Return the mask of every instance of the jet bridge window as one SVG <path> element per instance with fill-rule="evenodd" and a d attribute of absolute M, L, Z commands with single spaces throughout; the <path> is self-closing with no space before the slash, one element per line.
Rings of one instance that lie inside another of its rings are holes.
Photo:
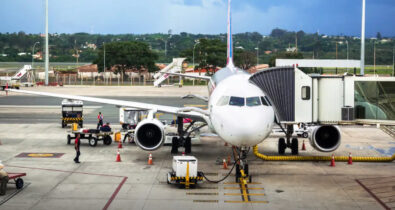
<path fill-rule="evenodd" d="M 231 97 L 227 96 L 223 96 L 218 100 L 217 105 L 218 106 L 224 106 L 228 104 L 229 102 L 229 98 Z"/>
<path fill-rule="evenodd" d="M 230 98 L 229 105 L 236 106 L 244 106 L 245 104 L 245 98 L 240 97 L 236 97 L 232 96 Z"/>
<path fill-rule="evenodd" d="M 246 99 L 246 102 L 247 106 L 257 106 L 261 105 L 261 103 L 259 97 L 250 97 Z"/>
<path fill-rule="evenodd" d="M 301 97 L 302 95 L 302 100 L 310 100 L 310 87 L 308 86 L 302 86 L 302 92 Z"/>

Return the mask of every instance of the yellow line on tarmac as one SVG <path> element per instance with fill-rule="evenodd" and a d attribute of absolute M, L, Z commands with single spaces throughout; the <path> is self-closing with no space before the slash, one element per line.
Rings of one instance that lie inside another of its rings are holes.
<path fill-rule="evenodd" d="M 224 189 L 233 190 L 240 190 L 240 188 L 238 187 L 224 187 Z M 245 189 L 250 190 L 264 190 L 264 188 L 250 188 L 248 187 Z"/>
<path fill-rule="evenodd" d="M 222 184 L 231 185 L 238 185 L 241 183 L 231 182 L 226 182 Z M 252 182 L 247 184 L 250 184 L 248 185 L 255 184 L 261 184 L 263 183 L 256 182 Z"/>
<path fill-rule="evenodd" d="M 244 197 L 244 192 L 243 194 L 239 193 L 224 193 L 224 195 L 233 196 L 239 196 L 243 195 Z M 245 195 L 249 196 L 263 196 L 266 194 L 262 193 L 250 193 Z"/>
<path fill-rule="evenodd" d="M 223 201 L 226 203 L 270 203 L 267 201 Z"/>

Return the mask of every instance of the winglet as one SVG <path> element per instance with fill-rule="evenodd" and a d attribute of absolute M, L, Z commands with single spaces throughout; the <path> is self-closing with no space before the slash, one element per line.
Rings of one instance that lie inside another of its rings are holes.
<path fill-rule="evenodd" d="M 233 61 L 233 42 L 232 38 L 231 19 L 231 0 L 228 0 L 228 12 L 227 29 L 227 65 L 228 67 L 232 67 L 234 66 Z"/>

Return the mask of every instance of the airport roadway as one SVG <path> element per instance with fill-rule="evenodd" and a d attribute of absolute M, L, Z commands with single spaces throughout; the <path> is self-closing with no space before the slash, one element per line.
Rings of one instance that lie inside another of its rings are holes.
<path fill-rule="evenodd" d="M 24 172 L 28 174 L 24 179 L 26 187 L 18 192 L 12 184 L 7 187 L 7 196 L 0 196 L 0 210 L 30 209 L 35 210 L 55 209 L 59 210 L 92 209 L 142 209 L 146 210 L 157 209 L 163 210 L 186 209 L 206 210 L 213 209 L 345 209 L 376 209 L 395 208 L 395 163 L 356 163 L 352 165 L 342 162 L 336 162 L 336 167 L 330 167 L 328 162 L 266 162 L 259 159 L 250 152 L 248 157 L 250 173 L 254 182 L 248 185 L 250 203 L 242 200 L 240 185 L 236 184 L 234 172 L 223 182 L 217 184 L 206 181 L 194 189 L 183 189 L 166 183 L 166 174 L 172 169 L 172 156 L 169 145 L 152 152 L 154 165 L 147 165 L 149 152 L 142 150 L 133 144 L 125 144 L 120 151 L 122 162 L 115 162 L 118 149 L 117 143 L 106 146 L 99 142 L 96 147 L 89 146 L 86 140 L 82 140 L 80 164 L 75 164 L 73 160 L 75 153 L 73 144 L 67 145 L 66 138 L 69 128 L 62 129 L 60 125 L 60 99 L 31 96 L 0 96 L 0 158 L 8 172 Z M 388 156 L 395 152 L 395 139 L 374 126 L 342 126 L 342 144 L 334 155 L 348 155 L 350 151 L 354 156 Z M 230 171 L 217 163 L 231 155 L 232 151 L 230 146 L 224 146 L 224 142 L 217 137 L 203 137 L 200 142 L 193 142 L 192 154 L 198 158 L 198 170 L 205 172 L 212 180 L 219 180 Z M 87 127 L 95 127 L 97 111 L 103 111 L 106 120 L 114 124 L 114 129 L 119 129 L 118 118 L 118 110 L 113 106 L 90 103 L 86 103 L 85 115 Z M 182 100 L 177 97 L 106 97 L 111 98 L 130 100 L 168 105 L 203 104 L 199 99 Z M 278 134 L 274 134 L 258 146 L 260 152 L 269 155 L 276 155 Z M 305 138 L 307 151 L 300 151 L 300 155 L 332 155 L 317 152 L 312 147 Z M 180 148 L 179 156 L 184 149 Z M 291 154 L 287 149 L 286 154 Z"/>

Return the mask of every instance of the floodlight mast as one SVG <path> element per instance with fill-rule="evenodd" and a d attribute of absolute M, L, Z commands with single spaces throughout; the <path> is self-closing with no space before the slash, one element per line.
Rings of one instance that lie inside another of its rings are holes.
<path fill-rule="evenodd" d="M 363 75 L 364 75 L 365 57 L 365 9 L 366 5 L 365 0 L 362 0 L 362 18 L 361 35 L 361 54 L 360 65 L 361 63 L 360 70 L 360 74 Z"/>
<path fill-rule="evenodd" d="M 46 0 L 45 13 L 45 85 L 48 86 L 48 79 L 49 61 L 49 55 L 48 38 L 49 38 L 48 35 L 48 0 Z"/>

